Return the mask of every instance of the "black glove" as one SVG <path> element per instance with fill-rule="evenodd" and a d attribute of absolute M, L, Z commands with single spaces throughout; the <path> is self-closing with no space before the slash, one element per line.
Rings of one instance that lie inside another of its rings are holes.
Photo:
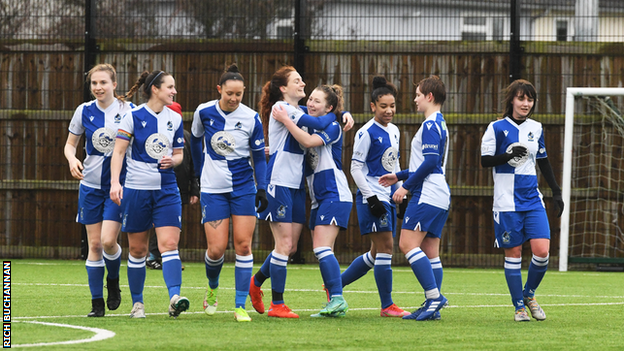
<path fill-rule="evenodd" d="M 397 206 L 397 218 L 399 219 L 403 219 L 404 217 L 405 211 L 407 207 L 408 203 L 407 199 L 405 197 L 402 202 Z"/>
<path fill-rule="evenodd" d="M 559 211 L 557 217 L 561 217 L 562 214 L 564 210 L 564 204 L 561 193 L 553 193 L 553 200 L 555 204 Z"/>
<path fill-rule="evenodd" d="M 199 178 L 193 178 L 192 180 L 191 178 L 190 191 L 191 196 L 195 196 L 200 197 L 201 193 L 200 188 L 201 190 Z"/>
<path fill-rule="evenodd" d="M 382 202 L 378 199 L 376 195 L 375 195 L 368 198 L 367 197 L 368 206 L 371 212 L 374 216 L 379 218 L 385 214 L 386 210 Z"/>
<path fill-rule="evenodd" d="M 526 147 L 518 145 L 519 146 L 514 146 L 511 151 L 512 152 L 508 152 L 507 154 L 509 158 L 508 159 L 510 160 L 517 157 L 522 157 L 526 155 L 528 151 Z"/>
<path fill-rule="evenodd" d="M 266 191 L 263 189 L 258 189 L 255 199 L 255 204 L 257 208 L 255 211 L 259 213 L 263 211 L 267 208 L 269 203 L 268 202 L 266 195 Z"/>

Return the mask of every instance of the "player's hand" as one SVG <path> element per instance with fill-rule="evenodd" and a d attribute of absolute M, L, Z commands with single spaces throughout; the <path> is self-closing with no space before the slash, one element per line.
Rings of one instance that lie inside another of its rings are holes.
<path fill-rule="evenodd" d="M 174 162 L 172 157 L 170 156 L 163 156 L 159 163 L 159 167 L 160 169 L 164 169 L 173 168 L 174 166 Z"/>
<path fill-rule="evenodd" d="M 382 175 L 379 180 L 379 184 L 385 187 L 387 187 L 396 184 L 398 181 L 398 177 L 393 173 L 389 173 Z"/>
<path fill-rule="evenodd" d="M 379 218 L 385 214 L 386 210 L 382 202 L 378 199 L 376 195 L 375 195 L 368 198 L 367 199 L 368 206 L 371 212 L 374 216 Z"/>
<path fill-rule="evenodd" d="M 561 193 L 554 193 L 553 196 L 553 200 L 558 210 L 558 212 L 557 217 L 561 217 L 562 214 L 564 210 L 564 204 Z"/>
<path fill-rule="evenodd" d="M 283 107 L 281 104 L 278 104 L 273 107 L 272 112 L 272 117 L 279 122 L 284 123 L 288 120 L 289 120 L 289 117 L 287 112 Z"/>
<path fill-rule="evenodd" d="M 189 200 L 189 202 L 192 206 L 193 205 L 197 203 L 198 203 L 199 199 L 199 197 L 195 196 L 191 196 Z"/>
<path fill-rule="evenodd" d="M 257 206 L 256 212 L 259 213 L 263 212 L 268 206 L 268 200 L 266 196 L 266 191 L 263 189 L 258 189 L 255 199 L 256 208 Z"/>
<path fill-rule="evenodd" d="M 403 187 L 399 187 L 394 193 L 392 197 L 393 201 L 397 204 L 401 204 L 408 193 L 408 190 Z"/>
<path fill-rule="evenodd" d="M 120 206 L 121 205 L 121 201 L 123 198 L 123 189 L 121 185 L 117 182 L 111 182 L 110 197 L 112 201 L 116 204 Z"/>
<path fill-rule="evenodd" d="M 511 152 L 507 152 L 508 158 L 508 160 L 510 160 L 517 157 L 521 157 L 525 156 L 528 152 L 527 148 L 524 146 L 518 145 L 513 147 L 510 151 Z"/>
<path fill-rule="evenodd" d="M 84 168 L 82 164 L 78 159 L 75 159 L 69 162 L 70 174 L 76 179 L 80 180 L 84 179 L 84 177 L 82 173 L 82 171 Z"/>
<path fill-rule="evenodd" d="M 343 131 L 349 131 L 354 125 L 354 120 L 350 112 L 345 112 L 342 116 L 344 127 L 343 126 Z"/>
<path fill-rule="evenodd" d="M 405 214 L 406 209 L 408 204 L 408 201 L 402 201 L 397 207 L 397 218 L 399 219 L 403 219 Z"/>

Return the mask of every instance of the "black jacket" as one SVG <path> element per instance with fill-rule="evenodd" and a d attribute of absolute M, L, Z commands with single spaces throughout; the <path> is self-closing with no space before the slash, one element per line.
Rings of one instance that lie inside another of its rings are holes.
<path fill-rule="evenodd" d="M 184 130 L 184 140 L 185 138 L 183 153 L 183 160 L 181 164 L 174 168 L 180 193 L 182 204 L 188 204 L 191 196 L 200 196 L 199 180 L 195 177 L 193 163 L 191 153 L 190 141 L 191 135 L 187 130 Z"/>

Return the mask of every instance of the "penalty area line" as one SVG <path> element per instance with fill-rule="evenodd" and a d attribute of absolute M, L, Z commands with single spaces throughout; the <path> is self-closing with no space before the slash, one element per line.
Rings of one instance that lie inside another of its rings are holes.
<path fill-rule="evenodd" d="M 83 330 L 95 333 L 95 335 L 90 338 L 85 339 L 73 340 L 54 342 L 40 343 L 24 344 L 17 344 L 11 346 L 13 347 L 33 347 L 42 346 L 63 345 L 85 343 L 99 341 L 111 338 L 117 334 L 115 332 L 99 328 L 85 327 L 66 324 L 44 322 L 34 321 L 18 320 L 18 318 L 14 318 L 15 321 L 19 322 L 51 326 L 69 328 Z M 51 318 L 49 317 L 42 317 L 45 318 Z"/>

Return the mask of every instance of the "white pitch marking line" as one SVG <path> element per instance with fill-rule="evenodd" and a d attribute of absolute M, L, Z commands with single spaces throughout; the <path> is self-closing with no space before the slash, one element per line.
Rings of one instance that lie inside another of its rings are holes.
<path fill-rule="evenodd" d="M 92 342 L 99 341 L 114 337 L 116 333 L 105 329 L 77 326 L 65 324 L 53 323 L 34 321 L 21 321 L 21 322 L 44 325 L 77 329 L 88 331 L 95 333 L 95 335 L 90 338 L 86 339 L 73 340 L 57 342 L 42 343 L 24 344 L 15 344 L 11 347 L 32 347 L 43 346 L 60 345 L 75 344 Z M 14 318 L 15 321 L 19 318 Z"/>

